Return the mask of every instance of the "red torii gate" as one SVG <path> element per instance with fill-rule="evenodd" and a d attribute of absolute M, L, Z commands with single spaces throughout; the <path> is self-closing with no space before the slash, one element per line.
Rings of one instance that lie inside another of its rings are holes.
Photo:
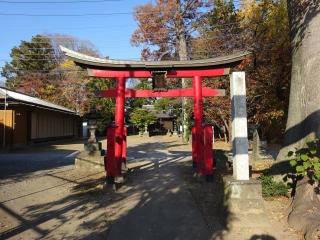
<path fill-rule="evenodd" d="M 124 114 L 125 98 L 164 97 L 194 97 L 194 126 L 192 130 L 192 148 L 193 166 L 197 167 L 198 173 L 206 175 L 208 180 L 212 180 L 213 168 L 212 145 L 212 126 L 203 126 L 203 115 L 202 98 L 213 96 L 225 96 L 224 90 L 202 87 L 202 77 L 216 77 L 226 75 L 230 73 L 230 67 L 237 65 L 244 59 L 247 53 L 241 53 L 234 55 L 211 59 L 200 60 L 182 61 L 140 62 L 142 61 L 119 61 L 95 58 L 61 47 L 62 51 L 78 65 L 87 69 L 90 77 L 116 78 L 116 88 L 103 91 L 99 96 L 116 98 L 115 121 L 115 127 L 109 127 L 107 135 L 108 141 L 107 153 L 105 157 L 105 166 L 108 182 L 113 183 L 115 177 L 121 176 L 121 167 L 126 158 L 126 130 L 124 126 Z M 125 88 L 125 83 L 127 78 L 151 78 L 153 72 L 160 72 L 166 72 L 166 78 L 192 78 L 192 88 L 177 90 L 171 90 L 158 92 L 150 90 L 134 90 Z"/>
<path fill-rule="evenodd" d="M 108 149 L 106 157 L 106 170 L 111 183 L 114 177 L 121 175 L 121 164 L 126 158 L 126 152 L 124 120 L 124 99 L 127 98 L 164 97 L 194 97 L 194 123 L 192 145 L 193 166 L 198 168 L 198 173 L 207 175 L 208 180 L 212 178 L 213 165 L 212 148 L 212 126 L 202 126 L 203 120 L 202 97 L 225 96 L 225 91 L 220 89 L 213 89 L 206 87 L 202 88 L 201 76 L 205 76 L 212 77 L 225 75 L 225 69 L 216 69 L 215 71 L 205 70 L 199 70 L 197 71 L 199 75 L 193 77 L 192 82 L 193 88 L 177 90 L 170 90 L 163 92 L 155 92 L 152 90 L 141 90 L 125 89 L 125 84 L 126 76 L 130 75 L 139 76 L 143 78 L 151 77 L 150 71 L 146 71 L 145 74 L 138 74 L 134 71 L 90 70 L 90 75 L 97 77 L 111 77 L 116 78 L 117 82 L 116 89 L 112 89 L 106 90 L 100 93 L 100 96 L 105 97 L 111 97 L 116 98 L 115 123 L 116 127 L 115 131 L 111 126 L 108 130 Z M 181 71 L 177 74 L 168 74 L 169 77 L 191 77 L 187 71 Z M 116 141 L 114 145 L 114 133 Z"/>

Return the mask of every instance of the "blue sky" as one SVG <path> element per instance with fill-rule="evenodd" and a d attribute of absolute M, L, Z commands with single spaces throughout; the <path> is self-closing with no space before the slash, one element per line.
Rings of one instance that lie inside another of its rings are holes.
<path fill-rule="evenodd" d="M 11 3 L 5 3 L 0 0 L 0 19 L 1 24 L 0 45 L 0 69 L 4 65 L 5 61 L 10 61 L 10 52 L 13 47 L 19 45 L 21 40 L 30 40 L 33 35 L 44 33 L 57 33 L 71 35 L 81 39 L 85 39 L 90 41 L 96 46 L 103 56 L 108 56 L 115 59 L 134 59 L 140 57 L 140 49 L 130 45 L 130 39 L 131 35 L 137 26 L 132 14 L 133 10 L 135 6 L 145 4 L 149 0 L 108 0 L 105 2 L 90 2 L 86 2 L 68 3 L 51 4 Z M 128 13 L 119 15 L 68 17 L 51 17 L 9 16 L 3 16 L 2 14 L 17 14 L 15 13 L 32 14 L 67 14 L 116 13 Z M 12 2 L 40 2 L 49 1 L 53 2 L 66 1 L 71 1 L 75 2 L 78 0 L 8 0 Z"/>

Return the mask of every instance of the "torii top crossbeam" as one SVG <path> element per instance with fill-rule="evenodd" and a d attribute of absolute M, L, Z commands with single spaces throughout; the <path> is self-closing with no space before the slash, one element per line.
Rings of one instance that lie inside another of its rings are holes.
<path fill-rule="evenodd" d="M 73 51 L 64 47 L 60 46 L 61 50 L 72 60 L 78 65 L 88 70 L 88 76 L 118 78 L 116 77 L 135 78 L 143 78 L 152 77 L 152 71 L 162 70 L 167 71 L 167 77 L 192 77 L 196 75 L 200 77 L 209 77 L 220 76 L 229 74 L 231 68 L 239 64 L 249 53 L 247 52 L 240 52 L 236 54 L 214 58 L 197 60 L 175 61 L 139 61 L 117 60 L 104 59 L 93 57 Z"/>

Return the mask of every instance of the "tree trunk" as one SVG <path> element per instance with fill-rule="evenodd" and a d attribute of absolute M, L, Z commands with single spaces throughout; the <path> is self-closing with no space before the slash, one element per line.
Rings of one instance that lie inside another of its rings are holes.
<path fill-rule="evenodd" d="M 179 60 L 188 60 L 188 53 L 186 39 L 186 30 L 184 24 L 180 0 L 177 0 L 179 18 L 178 16 L 176 24 L 177 34 L 178 32 L 177 37 Z M 187 112 L 186 111 L 187 98 L 183 97 L 182 100 L 182 119 L 183 133 L 182 137 L 184 141 L 188 141 L 188 134 L 189 116 Z M 182 88 L 186 88 L 187 86 L 187 80 L 183 78 L 181 79 L 182 83 Z"/>
<path fill-rule="evenodd" d="M 309 240 L 320 239 L 320 198 L 319 194 L 317 194 L 315 190 L 315 186 L 310 184 L 305 176 L 305 178 L 298 182 L 295 195 L 292 201 L 291 207 L 291 211 L 288 217 L 288 221 L 290 226 L 298 230 L 303 232 L 305 236 L 305 239 Z"/>
<path fill-rule="evenodd" d="M 290 26 L 292 53 L 292 69 L 289 108 L 286 130 L 283 147 L 278 155 L 277 160 L 286 160 L 288 152 L 296 147 L 300 148 L 309 140 L 320 137 L 320 96 L 319 92 L 320 88 L 320 69 L 319 65 L 320 61 L 320 0 L 288 0 L 288 7 Z"/>
<path fill-rule="evenodd" d="M 232 136 L 232 121 L 230 118 L 229 122 L 228 135 L 229 142 L 231 142 Z"/>
<path fill-rule="evenodd" d="M 320 61 L 320 0 L 287 0 L 288 6 L 290 28 L 292 51 L 292 62 L 291 83 L 288 116 L 285 137 L 283 146 L 277 158 L 280 161 L 287 160 L 287 153 L 295 148 L 302 148 L 308 140 L 320 137 L 320 96 L 319 92 L 320 88 L 320 69 L 319 65 Z M 315 187 L 308 183 L 307 179 L 304 179 L 297 183 L 295 195 L 292 201 L 292 208 L 288 218 L 288 221 L 291 226 L 304 232 L 306 239 L 320 239 L 320 203 L 319 194 L 315 192 Z"/>

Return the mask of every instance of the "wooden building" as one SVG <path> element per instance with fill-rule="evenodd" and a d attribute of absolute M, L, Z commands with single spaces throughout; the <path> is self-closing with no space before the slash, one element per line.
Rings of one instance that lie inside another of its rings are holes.
<path fill-rule="evenodd" d="M 21 93 L 0 87 L 0 147 L 13 147 L 42 142 L 68 138 L 78 138 L 81 133 L 81 120 L 78 114 L 74 111 L 58 105 Z"/>
<path fill-rule="evenodd" d="M 147 109 L 147 110 L 155 115 L 157 119 L 157 122 L 149 126 L 148 129 L 150 135 L 163 135 L 169 133 L 167 132 L 172 132 L 175 130 L 174 128 L 176 120 L 176 116 L 171 115 L 169 111 L 157 111 L 154 107 L 154 105 L 143 105 L 142 108 Z"/>

